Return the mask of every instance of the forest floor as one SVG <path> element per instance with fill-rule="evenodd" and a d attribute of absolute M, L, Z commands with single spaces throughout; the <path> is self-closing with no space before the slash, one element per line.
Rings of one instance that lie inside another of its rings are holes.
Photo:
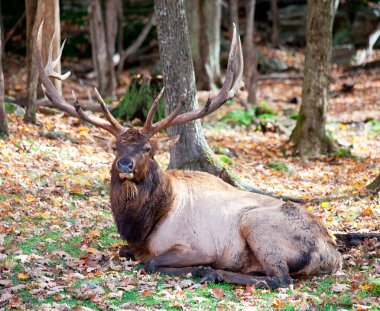
<path fill-rule="evenodd" d="M 144 272 L 141 263 L 118 258 L 118 249 L 123 243 L 117 234 L 110 210 L 109 197 L 109 172 L 113 157 L 100 146 L 96 137 L 108 137 L 103 131 L 90 126 L 79 124 L 76 119 L 59 114 L 51 115 L 38 114 L 39 125 L 27 125 L 22 122 L 22 116 L 13 113 L 9 115 L 10 139 L 0 141 L 0 310 L 16 309 L 67 310 L 150 310 L 154 309 L 247 310 L 279 309 L 294 310 L 322 309 L 327 310 L 380 310 L 380 246 L 375 240 L 366 240 L 356 247 L 342 248 L 344 263 L 342 271 L 334 275 L 298 280 L 288 288 L 273 290 L 256 289 L 251 286 L 240 286 L 224 284 L 201 284 L 189 276 L 179 278 L 156 274 L 149 275 Z M 268 108 L 259 125 L 246 124 L 251 115 L 244 112 L 238 103 L 228 104 L 203 122 L 205 134 L 210 144 L 223 161 L 228 162 L 235 171 L 257 188 L 277 194 L 305 199 L 304 207 L 320 217 L 332 232 L 380 232 L 380 194 L 367 192 L 364 187 L 380 173 L 380 69 L 354 71 L 349 74 L 336 67 L 333 73 L 332 92 L 340 90 L 343 84 L 353 84 L 353 91 L 331 98 L 328 114 L 327 132 L 341 145 L 334 155 L 308 160 L 292 156 L 288 139 L 298 109 L 302 86 L 301 78 L 259 80 L 259 97 Z M 18 85 L 23 83 L 24 73 L 21 67 L 7 72 L 6 83 L 7 95 L 16 95 L 25 91 Z M 302 52 L 268 51 L 267 55 L 273 54 L 298 69 L 302 64 Z M 157 157 L 162 167 L 168 164 L 168 154 Z M 65 87 L 69 99 L 71 85 L 80 88 L 75 82 L 68 82 Z M 207 98 L 207 92 L 199 92 L 199 99 Z"/>

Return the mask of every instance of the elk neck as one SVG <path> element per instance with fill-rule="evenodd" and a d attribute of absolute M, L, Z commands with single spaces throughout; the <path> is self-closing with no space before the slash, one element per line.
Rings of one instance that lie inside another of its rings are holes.
<path fill-rule="evenodd" d="M 147 174 L 137 183 L 129 181 L 120 181 L 114 164 L 111 171 L 111 185 L 110 189 L 111 201 L 111 207 L 118 230 L 122 238 L 133 244 L 139 244 L 144 242 L 161 218 L 167 214 L 173 205 L 174 198 L 173 191 L 168 174 L 160 168 L 157 162 L 153 159 L 149 161 L 147 169 Z"/>

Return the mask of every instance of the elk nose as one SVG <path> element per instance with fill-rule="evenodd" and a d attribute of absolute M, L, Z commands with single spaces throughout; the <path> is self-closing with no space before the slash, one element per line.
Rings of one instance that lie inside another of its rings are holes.
<path fill-rule="evenodd" d="M 134 163 L 133 159 L 127 156 L 124 156 L 118 161 L 117 166 L 119 170 L 120 171 L 124 173 L 128 173 L 132 172 L 132 171 L 134 167 Z"/>

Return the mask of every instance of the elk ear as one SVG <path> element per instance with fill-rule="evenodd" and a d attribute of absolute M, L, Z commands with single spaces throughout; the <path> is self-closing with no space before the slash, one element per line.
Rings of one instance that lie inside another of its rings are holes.
<path fill-rule="evenodd" d="M 154 154 L 158 154 L 167 151 L 179 140 L 180 136 L 181 135 L 176 135 L 176 136 L 169 138 L 168 137 L 164 138 L 154 139 L 156 140 L 151 141 L 153 152 Z"/>

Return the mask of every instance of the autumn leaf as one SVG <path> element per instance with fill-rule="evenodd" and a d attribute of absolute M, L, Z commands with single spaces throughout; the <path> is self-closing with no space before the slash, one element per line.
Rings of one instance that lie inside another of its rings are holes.
<path fill-rule="evenodd" d="M 212 289 L 212 293 L 213 297 L 218 298 L 216 299 L 221 299 L 223 297 L 224 293 L 224 289 L 217 287 L 216 287 Z"/>
<path fill-rule="evenodd" d="M 285 302 L 275 297 L 276 298 L 273 298 L 272 306 L 277 309 L 283 309 L 285 306 Z"/>
<path fill-rule="evenodd" d="M 29 275 L 24 273 L 18 273 L 17 275 L 18 279 L 24 280 L 29 279 Z"/>

